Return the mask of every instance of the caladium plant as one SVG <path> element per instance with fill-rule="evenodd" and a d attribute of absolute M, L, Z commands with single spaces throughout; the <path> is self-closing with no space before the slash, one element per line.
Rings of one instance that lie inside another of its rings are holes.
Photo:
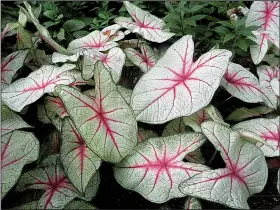
<path fill-rule="evenodd" d="M 256 147 L 251 143 L 247 143 L 241 139 L 239 133 L 236 132 L 216 122 L 210 121 L 202 123 L 202 130 L 203 132 L 209 140 L 221 154 L 222 157 L 226 164 L 226 168 L 213 170 L 208 170 L 198 174 L 185 181 L 180 184 L 179 188 L 182 193 L 227 205 L 228 207 L 243 209 L 249 209 L 247 202 L 247 198 L 251 195 L 262 191 L 267 180 L 268 171 L 264 156 L 261 150 Z"/>
<path fill-rule="evenodd" d="M 64 86 L 60 86 L 56 88 L 56 91 L 63 102 L 68 113 L 76 127 L 88 146 L 92 150 L 103 159 L 110 162 L 118 162 L 132 150 L 137 141 L 137 124 L 132 110 L 120 93 L 118 92 L 117 87 L 112 80 L 111 76 L 102 63 L 99 60 L 96 65 L 94 75 L 97 86 L 95 91 L 96 98 L 93 99 L 72 88 Z"/>
<path fill-rule="evenodd" d="M 207 209 L 209 203 L 199 199 L 211 201 L 213 206 L 222 204 L 234 208 L 248 208 L 256 205 L 247 198 L 256 193 L 268 193 L 264 189 L 268 173 L 274 169 L 280 155 L 279 140 L 279 65 L 277 61 L 279 44 L 279 2 L 253 2 L 248 10 L 242 5 L 245 18 L 241 18 L 239 13 L 231 15 L 231 20 L 222 21 L 221 11 L 228 11 L 227 4 L 212 2 L 208 3 L 180 2 L 177 7 L 180 14 L 173 13 L 165 16 L 181 23 L 178 34 L 171 33 L 179 23 L 171 27 L 172 20 L 168 20 L 168 25 L 161 19 L 151 14 L 156 9 L 156 13 L 160 18 L 164 4 L 154 8 L 151 3 L 132 4 L 126 0 L 120 12 L 128 13 L 131 17 L 109 16 L 118 10 L 110 9 L 108 15 L 105 11 L 110 4 L 104 2 L 97 12 L 95 7 L 89 11 L 97 14 L 93 19 L 85 12 L 83 17 L 76 17 L 63 23 L 63 27 L 69 25 L 67 30 L 57 30 L 55 25 L 48 26 L 41 14 L 50 18 L 52 10 L 65 11 L 58 21 L 64 22 L 72 12 L 67 13 L 68 3 L 59 9 L 60 3 L 44 3 L 41 13 L 41 4 L 35 8 L 25 1 L 25 8 L 19 5 L 19 18 L 9 22 L 1 35 L 5 42 L 2 46 L 4 52 L 1 69 L 2 102 L 1 106 L 2 194 L 4 208 L 33 209 L 96 209 L 95 205 L 106 208 L 132 208 L 140 202 L 142 209 L 145 202 L 136 199 L 145 199 L 154 203 L 152 209 L 156 206 L 168 209 L 173 203 L 181 200 L 185 209 L 201 209 L 203 204 Z M 119 198 L 111 196 L 117 204 L 110 201 L 105 203 L 98 199 L 114 187 L 112 180 L 121 185 L 116 195 L 129 193 L 133 201 L 133 206 L 128 202 L 119 202 Z M 221 32 L 225 29 L 233 31 L 224 31 L 224 44 L 211 35 L 212 30 Z M 81 23 L 83 30 L 71 34 L 71 23 Z M 185 19 L 185 13 L 193 14 L 193 18 L 208 17 L 201 21 Z M 25 194 L 24 198 L 13 204 L 6 204 L 14 197 Z M 219 26 L 212 29 L 214 18 L 220 19 Z M 83 2 L 72 4 L 79 7 L 88 4 Z M 278 171 L 277 188 L 279 192 L 280 172 Z M 101 179 L 100 192 L 94 200 Z M 114 168 L 112 174 L 107 174 L 110 168 Z M 239 37 L 255 40 L 248 42 Z M 142 9 L 148 5 L 149 12 Z M 237 51 L 236 44 L 243 52 Z M 252 58 L 248 57 L 249 48 Z M 236 8 L 229 10 L 236 13 Z M 276 188 L 269 188 L 275 193 Z M 272 42 L 275 46 L 269 49 Z M 196 27 L 190 29 L 195 22 Z M 9 41 L 16 40 L 16 44 Z"/>
<path fill-rule="evenodd" d="M 268 49 L 269 42 L 273 43 L 279 50 L 279 30 L 280 32 L 279 23 L 279 1 L 256 1 L 252 3 L 252 4 L 248 13 L 247 14 L 247 18 L 245 23 L 247 27 L 250 26 L 260 26 L 260 29 L 254 32 L 256 45 L 251 45 L 250 50 L 252 59 L 255 64 L 259 64 L 263 59 Z"/>
<path fill-rule="evenodd" d="M 119 184 L 128 189 L 138 192 L 145 198 L 156 203 L 162 203 L 173 198 L 185 196 L 178 190 L 178 184 L 183 181 L 187 177 L 191 177 L 208 169 L 206 166 L 198 164 L 184 162 L 183 159 L 188 153 L 193 151 L 203 144 L 205 140 L 204 135 L 193 133 L 183 134 L 166 137 L 151 138 L 140 143 L 134 148 L 134 150 L 115 166 L 114 171 L 115 178 Z"/>
<path fill-rule="evenodd" d="M 203 55 L 195 62 L 193 62 L 194 44 L 191 35 L 186 35 L 173 44 L 166 52 L 164 56 L 155 63 L 157 64 L 141 78 L 134 88 L 131 100 L 131 105 L 138 121 L 155 124 L 160 124 L 181 116 L 190 115 L 207 105 L 212 98 L 215 91 L 218 87 L 221 79 L 226 70 L 231 55 L 231 51 L 215 49 Z"/>

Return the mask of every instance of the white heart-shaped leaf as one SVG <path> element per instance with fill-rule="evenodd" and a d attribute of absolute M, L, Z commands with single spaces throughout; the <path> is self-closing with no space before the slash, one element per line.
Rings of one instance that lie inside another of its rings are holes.
<path fill-rule="evenodd" d="M 266 145 L 261 143 L 257 143 L 257 144 L 263 152 L 265 156 L 270 157 L 276 156 L 280 156 L 280 124 L 279 126 L 280 117 L 275 117 L 277 118 L 271 119 L 259 118 L 246 121 L 237 124 L 232 128 L 237 130 L 244 129 L 250 131 L 258 135 L 266 141 L 266 143 L 270 145 L 270 147 Z"/>
<path fill-rule="evenodd" d="M 256 37 L 255 41 L 256 41 L 257 45 L 252 45 L 250 48 L 251 56 L 254 63 L 256 64 L 260 63 L 263 59 L 268 49 L 268 40 L 275 44 L 279 49 L 279 2 L 275 1 L 257 1 L 253 2 L 247 15 L 246 23 L 245 21 L 246 26 L 259 26 L 262 28 L 257 32 L 253 32 Z"/>
<path fill-rule="evenodd" d="M 1 67 L 1 82 L 2 88 L 7 86 L 7 85 L 11 84 L 14 74 L 23 66 L 24 62 L 25 59 L 29 51 L 27 50 L 19 50 L 21 51 L 17 51 L 10 54 L 4 59 L 2 60 Z"/>
<path fill-rule="evenodd" d="M 184 195 L 179 191 L 178 186 L 183 180 L 196 174 L 209 169 L 206 166 L 197 164 L 184 162 L 183 159 L 187 153 L 192 152 L 204 143 L 205 139 L 203 135 L 195 133 L 190 133 L 188 134 L 183 134 L 166 137 L 151 138 L 138 144 L 130 154 L 125 157 L 122 161 L 115 166 L 114 171 L 114 175 L 118 183 L 125 188 L 140 193 L 145 198 L 154 203 L 162 203 L 177 197 L 183 197 Z"/>
<path fill-rule="evenodd" d="M 272 85 L 271 87 L 271 82 L 275 77 L 279 82 L 279 71 L 280 71 L 279 67 L 270 67 L 265 65 L 263 66 L 257 67 L 257 73 L 259 77 L 259 79 L 260 85 L 265 94 L 263 97 L 263 100 L 264 102 L 268 107 L 276 109 L 278 104 L 278 100 L 277 96 L 273 90 Z"/>
<path fill-rule="evenodd" d="M 254 145 L 241 140 L 238 132 L 235 132 L 217 122 L 209 121 L 202 124 L 202 131 L 219 152 L 220 151 L 223 159 L 226 164 L 226 168 L 205 171 L 190 178 L 180 184 L 179 188 L 182 193 L 226 205 L 232 208 L 243 209 L 249 209 L 247 202 L 248 197 L 251 195 L 262 191 L 267 181 L 268 171 L 265 159 L 261 150 Z"/>
<path fill-rule="evenodd" d="M 145 73 L 151 69 L 156 63 L 158 59 L 158 56 L 156 52 L 149 46 L 147 44 L 141 43 L 140 46 L 141 53 L 132 48 L 128 48 L 124 49 L 124 51 L 127 57 L 133 64 L 137 66 Z"/>
<path fill-rule="evenodd" d="M 88 146 L 92 150 L 105 161 L 114 162 L 118 162 L 132 150 L 137 142 L 137 124 L 132 110 L 118 91 L 116 86 L 112 80 L 110 74 L 102 64 L 101 62 L 97 62 L 95 69 L 96 93 L 96 98 L 93 99 L 83 94 L 76 90 L 69 87 L 63 86 L 58 87 L 56 90 L 63 102 L 69 115 L 73 121 L 76 127 Z"/>
<path fill-rule="evenodd" d="M 39 155 L 39 142 L 35 136 L 31 133 L 22 131 L 14 131 L 11 133 L 9 133 L 1 137 L 1 196 L 2 200 L 7 193 L 16 183 L 21 174 L 22 170 L 25 165 L 34 161 L 38 159 Z"/>
<path fill-rule="evenodd" d="M 23 128 L 32 128 L 32 126 L 28 125 L 22 118 L 7 107 L 6 105 L 2 104 L 1 107 L 1 136 L 2 136 L 15 130 L 17 130 Z"/>
<path fill-rule="evenodd" d="M 40 189 L 45 191 L 41 198 L 39 200 L 37 205 L 37 209 L 60 209 L 64 207 L 71 201 L 75 198 L 79 196 L 77 191 L 65 175 L 59 163 L 59 159 L 57 155 L 53 155 L 48 157 L 42 164 L 42 167 L 27 172 L 22 175 L 18 183 L 16 190 L 20 191 L 24 191 L 30 189 Z"/>
<path fill-rule="evenodd" d="M 28 77 L 18 80 L 5 88 L 2 92 L 2 101 L 9 107 L 13 110 L 17 112 L 21 111 L 25 106 L 34 102 L 40 98 L 40 97 L 46 93 L 50 93 L 54 91 L 55 86 L 61 84 L 69 84 L 74 82 L 75 78 L 70 74 L 64 74 L 69 70 L 75 68 L 75 65 L 69 64 L 65 64 L 61 67 L 49 66 L 43 66 L 39 69 L 31 73 Z"/>
<path fill-rule="evenodd" d="M 72 53 L 76 53 L 80 51 L 82 49 L 94 49 L 98 51 L 105 51 L 117 46 L 117 43 L 109 40 L 110 37 L 106 35 L 99 31 L 94 31 L 81 38 L 74 40 L 73 41 L 69 43 L 67 50 Z"/>
<path fill-rule="evenodd" d="M 87 147 L 83 139 L 69 118 L 63 119 L 62 132 L 61 159 L 62 165 L 67 176 L 70 180 L 73 185 L 82 193 L 84 193 L 87 187 L 90 180 L 99 168 L 101 164 L 101 159 L 93 152 Z"/>
<path fill-rule="evenodd" d="M 185 202 L 184 204 L 184 208 L 185 210 L 198 209 L 202 209 L 202 207 L 198 199 L 194 197 L 188 197 Z"/>
<path fill-rule="evenodd" d="M 156 124 L 160 124 L 181 116 L 187 116 L 192 114 L 207 105 L 213 97 L 215 91 L 218 87 L 221 79 L 226 70 L 231 54 L 231 52 L 226 50 L 213 50 L 203 55 L 194 63 L 193 60 L 194 44 L 192 40 L 192 36 L 188 35 L 181 38 L 170 47 L 162 58 L 158 60 L 155 66 L 142 77 L 136 85 L 133 92 L 131 100 L 131 104 L 136 116 L 137 121 Z"/>
<path fill-rule="evenodd" d="M 130 30 L 133 33 L 137 33 L 147 40 L 154 42 L 161 43 L 167 40 L 176 34 L 172 33 L 171 33 L 167 30 L 162 29 L 166 25 L 163 20 L 147 12 L 127 1 L 124 1 L 124 4 L 127 10 L 134 20 L 133 22 L 131 18 L 121 17 L 119 17 L 115 18 L 115 23 L 125 28 Z"/>
<path fill-rule="evenodd" d="M 241 65 L 233 63 L 230 63 L 224 76 L 221 81 L 221 85 L 232 95 L 237 98 L 243 101 L 250 103 L 255 103 L 262 102 L 262 95 L 264 94 L 260 87 L 259 88 L 258 80 L 255 75 L 254 75 L 243 67 Z"/>

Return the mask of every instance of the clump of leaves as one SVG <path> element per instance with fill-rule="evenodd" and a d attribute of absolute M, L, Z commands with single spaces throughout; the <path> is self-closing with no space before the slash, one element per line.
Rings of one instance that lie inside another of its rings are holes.
<path fill-rule="evenodd" d="M 271 167 L 267 166 L 266 157 L 280 157 L 279 94 L 279 64 L 263 58 L 266 52 L 276 57 L 280 55 L 272 48 L 268 49 L 267 43 L 271 42 L 278 48 L 276 41 L 279 37 L 279 20 L 273 17 L 279 10 L 279 2 L 253 2 L 248 12 L 243 8 L 243 18 L 220 19 L 213 24 L 213 17 L 217 13 L 223 17 L 236 10 L 239 5 L 222 2 L 179 2 L 177 7 L 166 4 L 171 12 L 165 17 L 165 21 L 125 0 L 124 6 L 128 13 L 115 17 L 107 1 L 92 10 L 98 11 L 98 16 L 89 19 L 85 16 L 67 19 L 58 3 L 43 3 L 41 15 L 41 6 L 35 7 L 26 2 L 20 7 L 18 20 L 7 24 L 2 34 L 2 40 L 6 43 L 7 37 L 17 35 L 17 41 L 14 45 L 15 51 L 3 57 L 1 67 L 2 107 L 1 143 L 2 157 L 2 199 L 12 197 L 13 193 L 26 192 L 36 195 L 26 203 L 18 202 L 8 207 L 23 209 L 95 209 L 90 203 L 97 193 L 100 182 L 99 170 L 105 162 L 111 162 L 115 179 L 123 188 L 137 192 L 148 201 L 159 204 L 169 202 L 174 198 L 183 198 L 185 209 L 202 209 L 205 200 L 238 209 L 251 207 L 247 200 L 251 195 L 263 192 Z M 219 107 L 222 88 L 228 93 L 242 104 L 224 119 L 224 111 Z M 254 69 L 246 69 L 238 61 L 240 48 L 252 62 Z M 129 88 L 127 84 L 127 71 L 136 72 L 136 77 Z M 46 136 L 37 135 L 33 128 L 51 130 Z M 69 3 L 80 11 L 88 7 L 85 3 Z M 223 163 L 217 163 L 217 167 L 212 167 L 211 162 L 218 153 Z M 87 29 L 88 33 L 72 41 L 75 33 Z M 37 116 L 36 123 L 25 121 L 36 107 L 32 117 Z M 208 45 L 201 49 L 201 43 L 210 38 L 212 46 Z M 162 49 L 162 43 L 172 40 L 166 51 Z M 213 148 L 214 155 L 204 152 L 209 145 Z M 33 23 L 37 31 L 29 30 L 27 22 Z M 50 23 L 40 23 L 42 13 Z M 64 34 L 69 43 L 62 41 L 58 35 Z M 54 32 L 60 24 L 65 32 Z M 279 189 L 279 170 L 275 189 Z M 184 27 L 172 26 L 172 20 Z M 202 33 L 212 33 L 203 40 Z M 263 43 L 258 42 L 259 37 L 263 39 Z M 206 159 L 212 155 L 211 161 Z M 109 24 L 113 19 L 115 24 Z"/>

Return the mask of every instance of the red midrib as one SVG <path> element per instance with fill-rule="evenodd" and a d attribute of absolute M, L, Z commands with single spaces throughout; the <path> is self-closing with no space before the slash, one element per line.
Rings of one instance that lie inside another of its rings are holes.
<path fill-rule="evenodd" d="M 148 22 L 150 23 L 145 24 L 144 21 L 139 20 L 137 16 L 136 17 L 136 13 L 132 13 L 131 12 L 132 16 L 137 24 L 140 28 L 149 29 L 156 30 L 160 30 L 160 28 L 152 26 L 149 26 L 152 21 Z"/>

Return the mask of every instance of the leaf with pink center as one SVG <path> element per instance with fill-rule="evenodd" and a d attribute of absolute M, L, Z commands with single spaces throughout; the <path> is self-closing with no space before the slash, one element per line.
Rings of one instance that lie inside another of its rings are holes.
<path fill-rule="evenodd" d="M 87 187 L 90 180 L 99 168 L 101 164 L 101 159 L 92 151 L 86 146 L 85 142 L 69 118 L 63 119 L 62 132 L 61 160 L 64 170 L 67 176 L 70 180 L 73 185 L 82 193 L 84 193 Z"/>
<path fill-rule="evenodd" d="M 247 15 L 247 18 L 245 23 L 247 27 L 250 26 L 259 26 L 262 28 L 257 31 L 253 32 L 256 37 L 255 42 L 256 40 L 257 45 L 252 45 L 250 48 L 251 56 L 254 63 L 257 64 L 261 62 L 265 55 L 268 49 L 268 41 L 274 43 L 279 49 L 279 2 L 275 1 L 256 1 L 253 2 Z"/>
<path fill-rule="evenodd" d="M 138 7 L 127 1 L 124 1 L 124 4 L 127 10 L 131 16 L 134 20 L 134 21 L 130 18 L 123 17 L 119 17 L 115 18 L 115 23 L 125 28 L 130 30 L 133 33 L 138 33 L 144 38 L 149 41 L 160 43 L 164 42 L 170 38 L 175 35 L 175 34 L 168 31 L 168 30 L 162 28 L 166 25 L 163 20 Z"/>
<path fill-rule="evenodd" d="M 125 100 L 120 94 L 110 74 L 100 61 L 95 65 L 95 74 L 94 76 L 96 84 L 96 97 L 93 99 L 72 88 L 65 86 L 60 86 L 55 90 L 64 103 L 65 107 L 75 126 L 85 141 L 88 147 L 104 160 L 113 163 L 118 162 L 128 154 L 133 149 L 137 142 L 137 123 L 132 110 Z"/>
<path fill-rule="evenodd" d="M 250 103 L 254 103 L 263 102 L 262 98 L 263 92 L 259 86 L 257 77 L 249 71 L 245 69 L 245 68 L 238 64 L 232 63 L 230 63 L 224 76 L 221 81 L 221 85 L 233 96 L 243 101 Z"/>
<path fill-rule="evenodd" d="M 233 112 L 226 118 L 227 120 L 236 121 L 238 122 L 244 120 L 248 118 L 257 117 L 262 117 L 262 116 L 267 114 L 273 111 L 274 110 L 270 108 L 265 106 L 260 106 L 253 108 L 249 109 L 245 107 L 239 108 L 237 109 Z"/>
<path fill-rule="evenodd" d="M 247 130 L 256 134 L 263 138 L 269 146 L 265 144 L 259 143 L 257 143 L 257 145 L 263 152 L 265 156 L 270 157 L 276 156 L 280 156 L 280 127 L 279 123 L 280 117 L 275 117 L 277 118 L 271 119 L 259 118 L 246 121 L 244 121 L 233 126 L 233 129 L 238 130 Z"/>
<path fill-rule="evenodd" d="M 151 138 L 158 137 L 158 135 L 155 131 L 142 128 L 138 128 L 138 142 L 141 142 L 147 139 Z"/>
<path fill-rule="evenodd" d="M 110 72 L 114 82 L 117 83 L 121 77 L 122 69 L 124 65 L 125 61 L 125 55 L 123 51 L 119 48 L 117 47 L 113 47 L 115 48 L 110 49 L 108 53 L 109 54 L 105 54 L 98 52 L 86 54 L 84 58 L 83 69 L 83 76 L 85 79 L 90 78 L 94 75 L 95 65 L 97 61 L 101 61 L 103 64 L 108 70 Z"/>
<path fill-rule="evenodd" d="M 73 40 L 73 41 L 69 43 L 67 50 L 72 53 L 76 53 L 80 51 L 82 49 L 94 49 L 98 51 L 106 51 L 112 48 L 117 46 L 117 43 L 108 39 L 111 38 L 107 35 L 105 35 L 101 32 L 96 30 L 81 38 Z"/>
<path fill-rule="evenodd" d="M 210 104 L 211 105 L 209 105 L 203 109 L 200 110 L 189 116 L 185 117 L 183 117 L 184 123 L 185 125 L 189 126 L 196 132 L 201 132 L 201 124 L 206 121 L 208 120 L 212 120 L 216 122 L 218 122 L 228 127 L 230 126 L 228 124 L 224 122 L 222 115 L 220 113 L 217 108 Z"/>
<path fill-rule="evenodd" d="M 1 80 L 2 88 L 7 86 L 7 85 L 11 84 L 13 77 L 18 70 L 23 66 L 24 62 L 25 59 L 29 51 L 27 50 L 19 50 L 21 51 L 17 51 L 10 54 L 5 58 L 2 60 L 1 65 Z"/>
<path fill-rule="evenodd" d="M 67 116 L 69 116 L 65 107 L 62 100 L 58 97 L 47 96 L 45 99 L 45 107 L 46 113 L 52 124 L 56 127 L 58 131 L 61 131 L 62 123 L 62 119 Z"/>
<path fill-rule="evenodd" d="M 198 209 L 202 209 L 202 207 L 198 199 L 194 197 L 188 197 L 185 202 L 184 205 L 184 210 Z"/>
<path fill-rule="evenodd" d="M 18 191 L 24 191 L 30 189 L 38 189 L 46 191 L 39 200 L 37 205 L 37 209 L 60 209 L 66 206 L 72 200 L 79 196 L 78 192 L 70 182 L 64 173 L 59 163 L 59 158 L 55 158 L 55 165 L 44 165 L 43 167 L 32 170 L 25 173 L 21 176 L 16 189 Z M 57 157 L 56 155 L 54 156 L 50 156 L 49 158 Z M 50 160 L 51 164 L 53 160 Z"/>
<path fill-rule="evenodd" d="M 275 78 L 279 81 L 279 76 L 280 72 L 279 67 L 270 67 L 265 65 L 263 66 L 257 67 L 257 73 L 259 77 L 259 80 L 260 86 L 264 92 L 265 94 L 263 98 L 264 103 L 269 107 L 275 109 L 277 108 L 279 101 L 278 103 L 278 98 L 273 89 L 271 85 L 271 81 Z"/>
<path fill-rule="evenodd" d="M 7 107 L 6 105 L 2 104 L 1 107 L 1 136 L 2 136 L 15 130 L 17 130 L 23 128 L 32 128 L 32 126 L 28 125 L 22 118 Z"/>
<path fill-rule="evenodd" d="M 192 36 L 186 35 L 173 44 L 166 52 L 164 56 L 160 58 L 154 67 L 140 78 L 134 89 L 131 100 L 131 104 L 138 121 L 154 124 L 160 124 L 182 116 L 188 116 L 194 113 L 209 104 L 214 94 L 220 83 L 220 81 L 226 70 L 231 55 L 231 51 L 217 49 L 211 51 L 199 57 L 197 61 L 193 63 L 194 42 L 193 44 Z"/>
<path fill-rule="evenodd" d="M 121 31 L 119 31 L 121 28 L 121 26 L 117 24 L 115 24 L 108 26 L 101 30 L 101 32 L 105 35 L 109 36 L 110 37 L 109 40 L 112 41 L 116 42 L 117 41 L 121 40 L 125 37 L 125 33 Z"/>
<path fill-rule="evenodd" d="M 128 104 L 130 104 L 132 92 L 132 90 L 124 87 L 120 85 L 117 85 L 117 88 L 120 93 Z"/>
<path fill-rule="evenodd" d="M 223 204 L 232 208 L 243 209 L 249 209 L 247 199 L 252 195 L 262 191 L 267 181 L 268 171 L 264 155 L 260 149 L 253 144 L 241 140 L 239 133 L 232 130 L 216 122 L 209 121 L 202 124 L 202 131 L 220 153 L 226 165 L 226 168 L 205 171 L 190 178 L 181 183 L 179 186 L 180 191 L 184 194 Z"/>
<path fill-rule="evenodd" d="M 137 66 L 145 73 L 151 69 L 156 63 L 158 59 L 158 56 L 156 52 L 149 46 L 147 44 L 141 43 L 140 46 L 141 53 L 132 48 L 128 48 L 124 49 L 124 51 L 127 57 L 131 62 Z"/>
<path fill-rule="evenodd" d="M 43 66 L 39 69 L 31 73 L 28 77 L 20 79 L 16 81 L 2 90 L 2 100 L 8 107 L 17 112 L 20 112 L 25 106 L 34 102 L 38 100 L 42 96 L 46 93 L 50 93 L 54 91 L 55 86 L 61 84 L 69 84 L 75 81 L 75 78 L 70 74 L 64 74 L 68 71 L 75 68 L 76 65 L 69 64 L 65 64 L 61 67 L 49 66 Z"/>
<path fill-rule="evenodd" d="M 191 130 L 191 128 L 186 126 L 184 122 L 182 117 L 178 118 L 177 118 L 169 122 L 164 129 L 162 135 L 161 135 L 162 137 L 175 135 L 190 132 Z M 195 151 L 191 152 L 188 153 L 185 157 L 186 160 L 193 163 L 204 164 L 205 162 L 204 158 L 199 147 Z"/>
<path fill-rule="evenodd" d="M 121 162 L 115 165 L 114 171 L 114 175 L 118 183 L 124 188 L 138 192 L 146 199 L 155 203 L 163 203 L 173 198 L 183 197 L 184 195 L 179 191 L 178 186 L 185 179 L 201 172 L 210 169 L 203 165 L 185 162 L 182 160 L 188 153 L 193 151 L 199 147 L 204 143 L 205 139 L 202 134 L 194 133 L 189 133 L 187 134 L 182 134 L 165 137 L 151 138 L 138 144 L 131 153 L 124 158 Z"/>
<path fill-rule="evenodd" d="M 39 155 L 39 142 L 35 136 L 31 133 L 22 131 L 14 131 L 3 136 L 2 135 L 1 142 L 1 198 L 3 198 L 11 188 L 15 185 L 21 174 L 23 167 L 27 164 L 37 160 Z"/>

